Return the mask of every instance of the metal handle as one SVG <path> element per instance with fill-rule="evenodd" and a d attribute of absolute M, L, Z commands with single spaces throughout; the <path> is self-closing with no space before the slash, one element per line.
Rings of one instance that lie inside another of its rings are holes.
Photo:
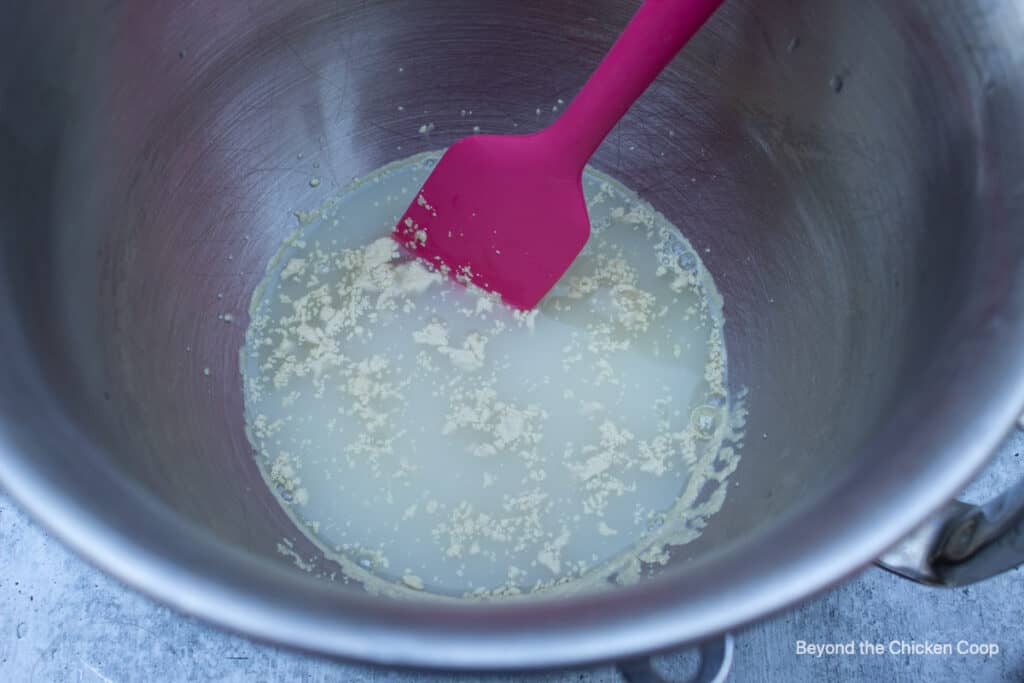
<path fill-rule="evenodd" d="M 734 638 L 730 633 L 698 645 L 700 664 L 697 674 L 686 683 L 724 683 L 728 677 L 732 665 L 734 649 Z M 640 658 L 621 663 L 617 666 L 621 674 L 628 683 L 672 683 L 654 669 L 651 658 Z"/>
<path fill-rule="evenodd" d="M 1024 479 L 984 505 L 972 505 L 958 501 L 951 502 L 908 537 L 878 560 L 881 567 L 918 582 L 932 585 L 961 586 L 994 576 L 1024 563 Z"/>

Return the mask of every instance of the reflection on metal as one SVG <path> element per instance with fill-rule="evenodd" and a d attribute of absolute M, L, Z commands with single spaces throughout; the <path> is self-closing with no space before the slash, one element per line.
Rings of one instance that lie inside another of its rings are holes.
<path fill-rule="evenodd" d="M 1015 567 L 1024 562 L 1024 479 L 1006 492 L 985 504 L 976 506 L 957 501 L 951 502 L 900 543 L 882 556 L 877 563 L 884 568 L 921 583 L 950 586 L 960 586 L 981 580 Z"/>
<path fill-rule="evenodd" d="M 481 669 L 566 666 L 672 648 L 735 628 L 824 589 L 867 563 L 958 492 L 992 453 L 1024 403 L 1024 86 L 1024 5 L 1018 0 L 787 1 L 729 0 L 622 121 L 594 158 L 595 166 L 637 190 L 697 245 L 724 296 L 731 381 L 750 388 L 747 444 L 723 511 L 660 575 L 630 587 L 562 603 L 457 606 L 376 600 L 354 584 L 322 581 L 283 563 L 276 546 L 288 534 L 302 560 L 330 573 L 266 491 L 245 438 L 237 360 L 249 297 L 271 255 L 296 225 L 292 211 L 311 211 L 354 176 L 474 132 L 527 133 L 549 122 L 558 99 L 570 100 L 638 3 L 621 0 L 436 0 L 252 0 L 234 3 L 10 0 L 0 30 L 0 444 L 0 485 L 49 529 L 107 572 L 184 611 L 254 637 L 317 652 L 397 665 Z M 1018 528 L 1000 513 L 952 546 L 996 568 L 1020 546 Z M 975 548 L 1002 525 L 1017 534 Z"/>

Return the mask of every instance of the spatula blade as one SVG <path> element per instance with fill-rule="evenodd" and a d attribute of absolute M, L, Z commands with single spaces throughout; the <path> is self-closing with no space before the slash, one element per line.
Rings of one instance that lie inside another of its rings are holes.
<path fill-rule="evenodd" d="M 400 244 L 459 280 L 500 294 L 506 303 L 521 309 L 533 308 L 569 267 L 589 237 L 590 226 L 582 188 L 581 169 L 568 165 L 553 154 L 536 136 L 501 136 L 479 135 L 459 140 L 446 151 L 392 233 Z"/>

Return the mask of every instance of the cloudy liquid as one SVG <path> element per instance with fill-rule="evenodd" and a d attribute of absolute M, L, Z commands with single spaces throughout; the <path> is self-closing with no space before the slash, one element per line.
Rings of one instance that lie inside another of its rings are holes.
<path fill-rule="evenodd" d="M 385 167 L 303 220 L 305 224 L 283 247 L 254 294 L 242 362 L 248 432 L 264 477 L 298 527 L 350 574 L 408 590 L 454 595 L 509 595 L 532 592 L 601 572 L 614 559 L 642 548 L 648 535 L 672 519 L 680 493 L 702 476 L 728 422 L 720 298 L 698 257 L 676 228 L 619 184 L 588 169 L 584 180 L 593 236 L 571 268 L 531 315 L 515 312 L 491 297 L 429 272 L 396 251 L 388 235 L 433 166 L 437 156 L 426 155 Z"/>

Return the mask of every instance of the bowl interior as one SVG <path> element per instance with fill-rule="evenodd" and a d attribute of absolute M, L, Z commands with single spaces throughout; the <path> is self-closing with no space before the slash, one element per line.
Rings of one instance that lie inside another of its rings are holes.
<path fill-rule="evenodd" d="M 6 234 L 7 280 L 21 328 L 64 417 L 100 445 L 108 465 L 147 494 L 224 543 L 269 562 L 291 565 L 277 547 L 286 536 L 304 560 L 329 569 L 287 519 L 259 476 L 244 430 L 238 359 L 251 292 L 284 238 L 297 226 L 292 212 L 314 208 L 353 179 L 394 159 L 445 146 L 474 130 L 527 133 L 553 121 L 552 104 L 573 97 L 636 7 L 635 3 L 605 0 L 501 3 L 472 1 L 271 2 L 129 5 L 54 32 L 53 45 L 73 34 L 87 60 L 46 60 L 52 88 L 21 84 L 35 98 L 19 105 L 42 137 L 24 148 L 53 153 L 22 169 L 4 206 L 26 230 Z M 948 26 L 923 4 L 790 1 L 767 13 L 756 2 L 729 1 L 614 130 L 591 162 L 638 192 L 684 231 L 703 256 L 725 298 L 730 386 L 749 390 L 747 439 L 724 506 L 698 540 L 678 550 L 668 572 L 686 572 L 689 562 L 748 540 L 870 462 L 864 452 L 925 371 L 944 357 L 977 271 L 975 74 L 943 59 Z M 52 112 L 64 106 L 74 112 L 69 124 Z M 330 590 L 360 591 L 339 581 Z M 217 318 L 233 312 L 234 325 Z"/>

